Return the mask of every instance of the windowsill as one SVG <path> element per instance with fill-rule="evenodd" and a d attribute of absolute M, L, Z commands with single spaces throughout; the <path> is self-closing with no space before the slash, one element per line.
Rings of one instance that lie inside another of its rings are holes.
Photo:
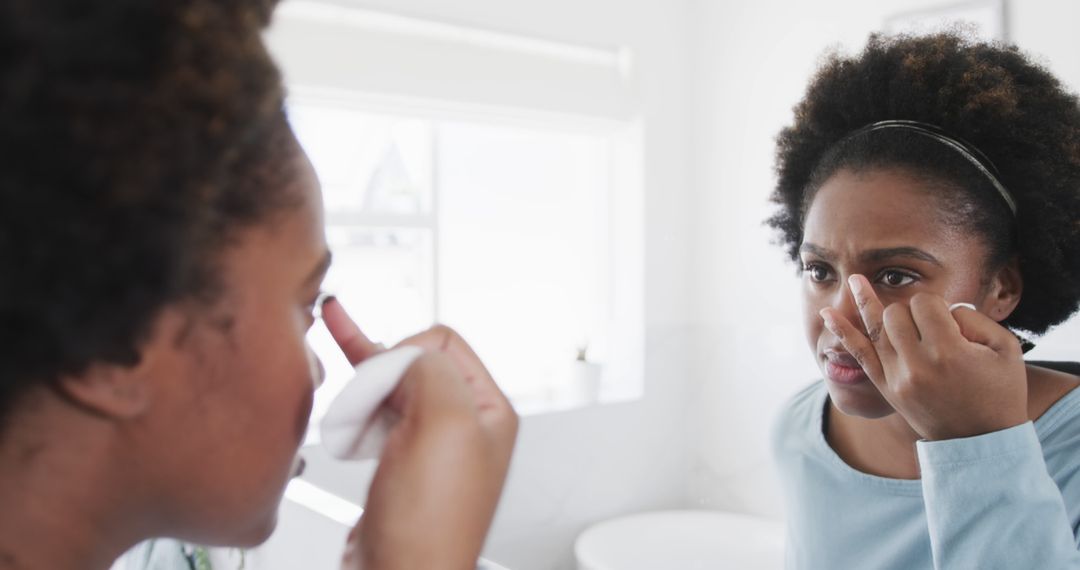
<path fill-rule="evenodd" d="M 604 395 L 598 398 L 589 399 L 567 395 L 552 397 L 548 396 L 544 397 L 511 397 L 512 404 L 519 415 L 523 417 L 535 416 L 594 408 L 640 400 L 643 396 L 639 390 L 634 393 L 615 395 Z"/>
<path fill-rule="evenodd" d="M 580 393 L 576 394 L 564 389 L 549 389 L 546 394 L 538 395 L 510 395 L 511 402 L 516 412 L 522 417 L 528 417 L 582 410 L 642 400 L 643 394 L 640 389 L 623 389 L 617 393 L 605 393 L 593 398 L 586 397 Z M 321 437 L 317 425 L 318 421 L 313 421 L 302 446 L 306 447 L 315 446 L 321 444 Z"/>

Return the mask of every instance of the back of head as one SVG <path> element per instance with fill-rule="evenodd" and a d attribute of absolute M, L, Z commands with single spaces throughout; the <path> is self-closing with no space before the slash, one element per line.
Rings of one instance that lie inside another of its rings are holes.
<path fill-rule="evenodd" d="M 234 227 L 257 220 L 277 198 L 253 185 L 251 173 L 264 159 L 267 141 L 280 134 L 283 123 L 280 77 L 260 38 L 273 6 L 270 0 L 115 1 L 90 3 L 77 0 L 3 0 L 0 5 L 0 415 L 28 388 L 80 370 L 97 361 L 130 365 L 138 361 L 138 347 L 156 313 L 170 301 L 211 299 L 215 290 L 213 260 Z"/>

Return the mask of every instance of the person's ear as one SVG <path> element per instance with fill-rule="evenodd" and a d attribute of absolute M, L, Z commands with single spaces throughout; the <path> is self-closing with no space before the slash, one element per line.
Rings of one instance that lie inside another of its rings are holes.
<path fill-rule="evenodd" d="M 1023 282 L 1019 266 L 1019 259 L 1014 257 L 994 274 L 991 278 L 984 302 L 984 313 L 999 322 L 1005 320 L 1016 308 L 1020 301 L 1023 290 Z"/>
<path fill-rule="evenodd" d="M 157 380 L 169 363 L 175 362 L 173 356 L 177 349 L 178 341 L 188 323 L 187 317 L 179 311 L 167 309 L 158 316 L 153 326 L 151 335 L 138 346 L 138 361 L 131 366 L 103 362 L 93 363 L 81 373 L 60 377 L 55 385 L 68 402 L 101 417 L 117 419 L 133 419 L 145 414 L 151 406 Z"/>

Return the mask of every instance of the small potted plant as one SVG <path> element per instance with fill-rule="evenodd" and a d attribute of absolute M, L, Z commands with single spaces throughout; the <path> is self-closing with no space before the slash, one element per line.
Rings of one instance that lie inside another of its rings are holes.
<path fill-rule="evenodd" d="M 576 348 L 577 355 L 572 367 L 572 385 L 579 401 L 585 404 L 593 404 L 599 402 L 601 389 L 602 371 L 602 365 L 588 360 L 588 343 L 582 343 Z"/>

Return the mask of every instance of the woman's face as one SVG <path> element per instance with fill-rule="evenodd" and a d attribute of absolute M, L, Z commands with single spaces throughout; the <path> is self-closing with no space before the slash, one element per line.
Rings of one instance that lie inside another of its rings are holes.
<path fill-rule="evenodd" d="M 943 222 L 939 204 L 923 182 L 899 169 L 858 171 L 840 170 L 823 184 L 812 201 L 806 217 L 800 255 L 803 268 L 804 316 L 808 340 L 823 374 L 833 404 L 845 414 L 878 419 L 894 412 L 837 338 L 824 327 L 819 311 L 827 306 L 835 308 L 856 326 L 863 326 L 846 281 L 850 275 L 862 274 L 871 282 L 883 305 L 906 303 L 916 292 L 928 292 L 944 297 L 949 303 L 968 302 L 982 309 L 989 302 L 985 261 L 988 252 L 979 239 Z"/>
<path fill-rule="evenodd" d="M 266 221 L 240 233 L 238 241 L 227 249 L 220 266 L 224 279 L 223 295 L 214 308 L 196 318 L 172 354 L 158 367 L 163 371 L 141 444 L 143 470 L 150 470 L 148 480 L 164 482 L 155 508 L 179 538 L 206 544 L 254 545 L 264 541 L 273 529 L 284 488 L 296 469 L 296 452 L 304 438 L 316 386 L 322 381 L 322 367 L 304 339 L 313 321 L 313 307 L 330 260 L 323 229 L 321 197 L 313 170 L 297 146 L 295 175 L 282 183 L 301 200 L 298 207 L 270 214 Z"/>

